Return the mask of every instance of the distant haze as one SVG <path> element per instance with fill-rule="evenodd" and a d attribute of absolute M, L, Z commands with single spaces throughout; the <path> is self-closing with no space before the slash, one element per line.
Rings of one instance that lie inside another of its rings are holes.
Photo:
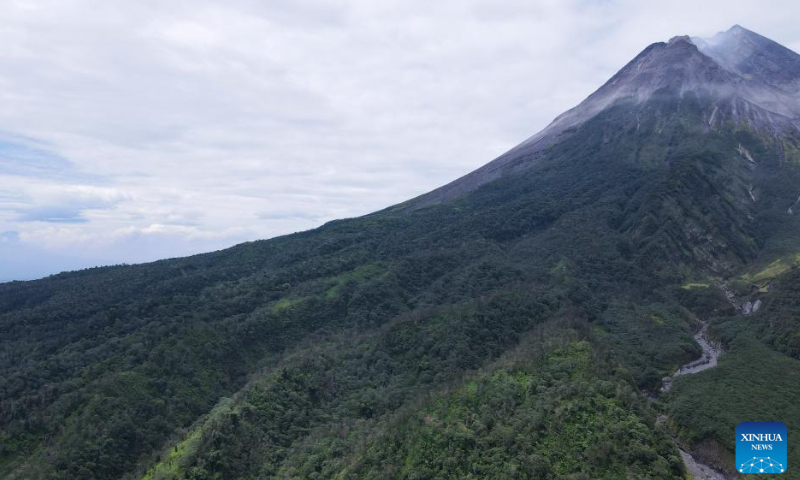
<path fill-rule="evenodd" d="M 497 2 L 491 1 L 263 2 L 147 2 L 9 1 L 0 6 L 0 281 L 33 278 L 68 269 L 186 255 L 315 227 L 329 220 L 364 214 L 427 192 L 487 162 L 544 127 L 558 114 L 577 104 L 647 45 L 680 34 L 706 37 L 739 23 L 796 51 L 800 49 L 797 2 L 675 1 L 668 4 L 629 1 Z"/>

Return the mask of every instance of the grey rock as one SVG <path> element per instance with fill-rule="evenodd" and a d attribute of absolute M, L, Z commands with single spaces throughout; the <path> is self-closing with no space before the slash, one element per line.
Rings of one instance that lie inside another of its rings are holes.
<path fill-rule="evenodd" d="M 410 211 L 430 205 L 454 200 L 498 178 L 527 169 L 536 164 L 545 149 L 570 134 L 572 130 L 611 106 L 623 103 L 630 106 L 631 114 L 638 116 L 639 108 L 656 95 L 674 95 L 679 98 L 689 94 L 711 99 L 709 110 L 705 115 L 708 129 L 716 128 L 727 122 L 746 123 L 754 130 L 773 135 L 787 132 L 800 133 L 800 55 L 760 35 L 737 25 L 708 39 L 685 36 L 674 37 L 667 42 L 654 43 L 646 48 L 596 91 L 578 105 L 559 116 L 543 130 L 486 165 L 450 183 L 399 206 L 403 210 Z M 740 145 L 738 151 L 752 165 L 756 160 Z"/>
<path fill-rule="evenodd" d="M 745 315 L 750 315 L 753 311 L 753 303 L 749 301 L 747 301 L 742 304 L 742 314 Z"/>
<path fill-rule="evenodd" d="M 754 313 L 758 311 L 762 305 L 762 301 L 759 299 L 760 300 L 756 300 L 753 305 L 752 312 Z"/>

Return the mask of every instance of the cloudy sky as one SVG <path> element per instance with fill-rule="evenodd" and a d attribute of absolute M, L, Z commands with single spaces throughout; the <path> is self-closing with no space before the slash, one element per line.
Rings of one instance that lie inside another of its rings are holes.
<path fill-rule="evenodd" d="M 480 166 L 545 126 L 556 115 L 580 101 L 647 45 L 680 34 L 707 36 L 738 23 L 800 51 L 800 2 L 577 0 L 530 1 L 464 0 L 135 1 L 4 0 L 0 4 L 0 280 L 34 278 L 63 270 L 192 254 L 314 227 L 332 219 L 361 215 L 421 194 Z"/>

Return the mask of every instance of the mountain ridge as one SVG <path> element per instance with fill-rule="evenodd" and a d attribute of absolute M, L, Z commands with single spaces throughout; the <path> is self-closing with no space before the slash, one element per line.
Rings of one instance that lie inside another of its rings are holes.
<path fill-rule="evenodd" d="M 737 25 L 727 31 L 716 34 L 714 42 L 686 35 L 673 37 L 667 42 L 656 42 L 647 47 L 581 103 L 558 116 L 544 129 L 489 163 L 445 185 L 401 205 L 403 209 L 413 210 L 438 203 L 452 201 L 491 181 L 524 168 L 536 159 L 539 153 L 553 144 L 559 136 L 592 118 L 618 101 L 642 106 L 657 93 L 681 97 L 689 93 L 711 99 L 711 105 L 707 115 L 707 128 L 721 128 L 726 123 L 746 122 L 755 130 L 773 136 L 789 132 L 797 134 L 800 123 L 800 97 L 797 89 L 785 91 L 759 77 L 747 78 L 729 62 L 723 61 L 724 55 L 742 44 L 752 43 L 753 38 L 760 39 L 756 46 L 762 50 L 777 51 L 783 65 L 788 64 L 792 66 L 790 78 L 800 79 L 800 56 L 780 45 Z M 737 57 L 740 62 L 748 60 Z"/>
<path fill-rule="evenodd" d="M 786 399 L 800 399 L 800 365 L 799 289 L 800 218 L 789 210 L 800 194 L 800 156 L 791 121 L 772 130 L 773 118 L 743 99 L 721 104 L 715 82 L 738 88 L 746 85 L 682 37 L 651 45 L 548 133 L 484 168 L 485 176 L 450 191 L 446 201 L 404 204 L 362 217 L 330 222 L 316 229 L 200 255 L 139 265 L 98 268 L 0 286 L 0 477 L 11 479 L 150 480 L 353 479 L 682 479 L 687 476 L 676 442 L 705 463 L 729 471 L 735 420 L 771 420 L 800 429 L 800 416 Z M 677 377 L 668 395 L 651 402 L 648 398 L 675 369 L 702 354 L 692 335 L 707 320 L 709 337 L 723 345 L 719 366 L 697 375 Z M 734 314 L 728 293 L 741 302 L 762 303 L 761 310 L 745 318 Z M 738 387 L 741 379 L 754 377 L 769 393 L 756 397 Z M 774 373 L 762 381 L 758 369 Z M 669 413 L 668 425 L 656 420 Z"/>

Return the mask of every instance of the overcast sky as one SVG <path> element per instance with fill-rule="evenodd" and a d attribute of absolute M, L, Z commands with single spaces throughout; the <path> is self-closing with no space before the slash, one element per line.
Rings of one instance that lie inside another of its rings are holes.
<path fill-rule="evenodd" d="M 1 0 L 0 5 L 0 280 L 34 278 L 63 270 L 106 264 L 131 263 L 196 253 L 315 227 L 329 220 L 366 214 L 431 190 L 487 162 L 544 127 L 556 115 L 578 103 L 650 43 L 681 34 L 707 36 L 738 23 L 800 51 L 800 2 L 685 1 L 647 2 L 628 0 L 585 1 L 409 0 L 319 1 L 139 1 Z"/>

